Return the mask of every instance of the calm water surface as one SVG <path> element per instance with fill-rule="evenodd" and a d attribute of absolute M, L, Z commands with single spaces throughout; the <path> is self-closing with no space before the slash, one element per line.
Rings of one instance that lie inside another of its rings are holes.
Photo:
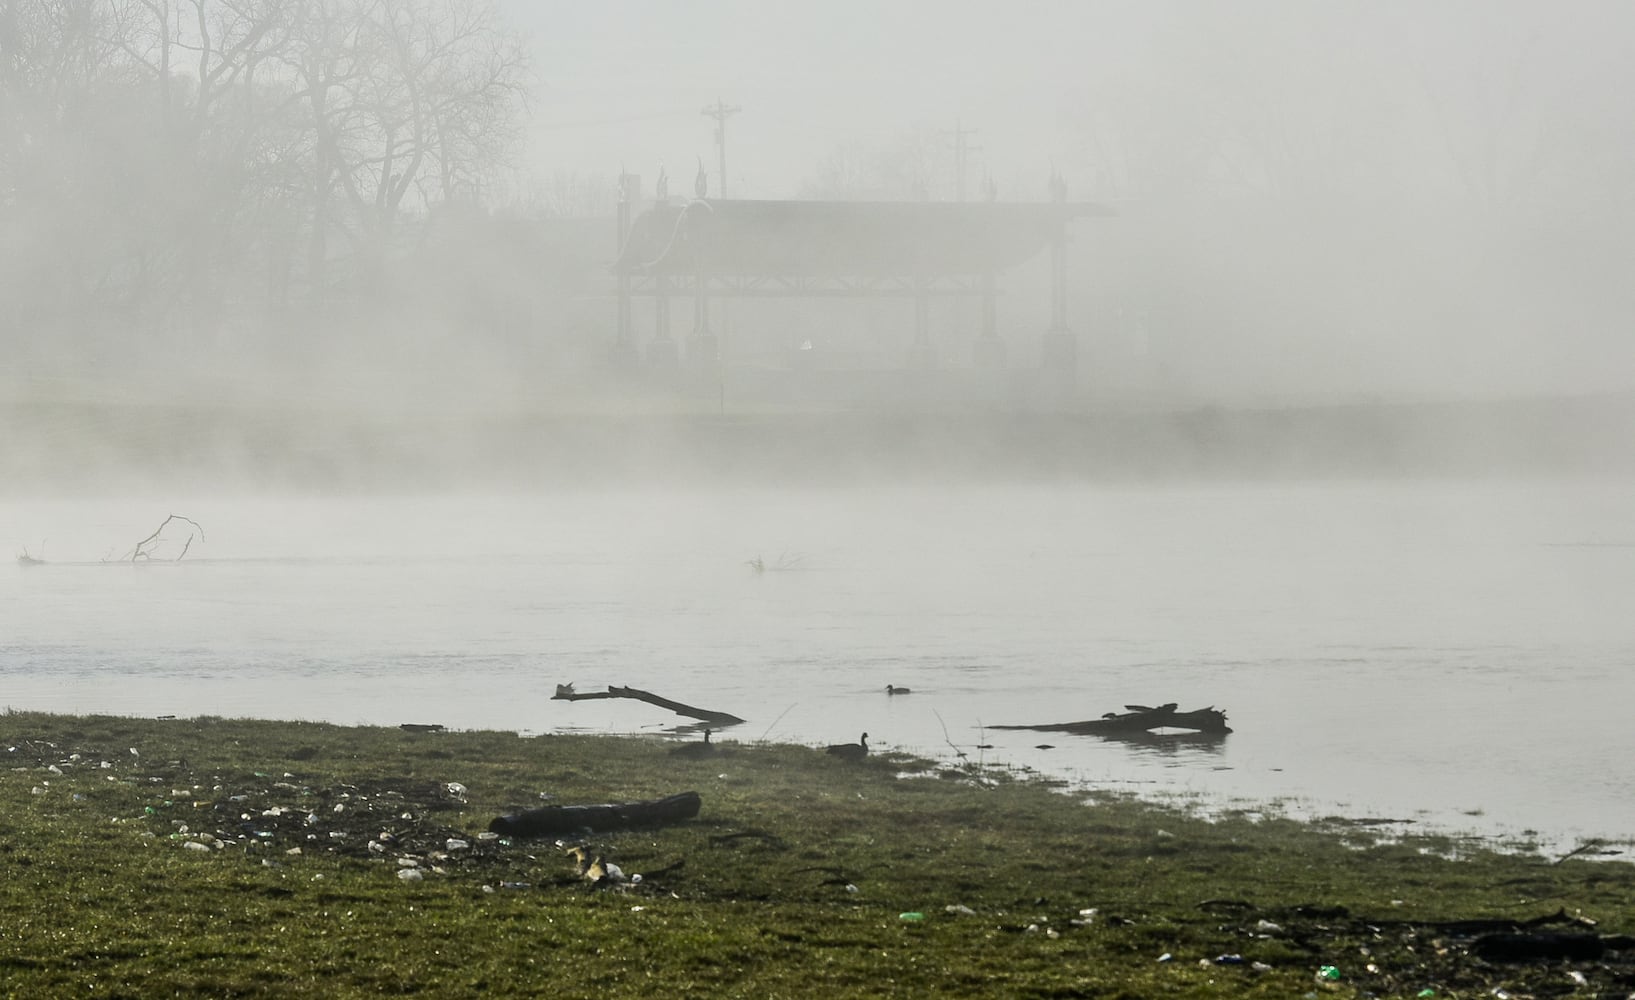
<path fill-rule="evenodd" d="M 1147 487 L 862 487 L 826 490 L 591 491 L 520 497 L 277 498 L 124 497 L 102 501 L 0 501 L 0 536 L 48 564 L 0 571 L 0 706 L 83 713 L 250 716 L 377 724 L 435 722 L 458 728 L 664 732 L 687 720 L 633 701 L 551 701 L 555 684 L 628 685 L 747 718 L 724 738 L 832 743 L 871 733 L 871 744 L 950 759 L 955 752 L 1136 792 L 1285 803 L 1292 811 L 1409 818 L 1424 826 L 1509 834 L 1535 829 L 1549 842 L 1635 835 L 1635 728 L 1635 484 L 1486 482 Z M 1138 745 L 986 727 L 1090 719 L 1129 703 L 1225 708 L 1236 731 L 1222 743 Z M 207 533 L 180 563 L 110 564 L 174 511 L 196 519 Z M 910 697 L 887 698 L 886 683 L 913 688 Z"/>

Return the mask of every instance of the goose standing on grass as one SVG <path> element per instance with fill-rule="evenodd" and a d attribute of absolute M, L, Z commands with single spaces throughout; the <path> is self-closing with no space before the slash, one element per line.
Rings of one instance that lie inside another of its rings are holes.
<path fill-rule="evenodd" d="M 855 761 L 864 759 L 868 753 L 867 741 L 868 735 L 865 731 L 861 736 L 860 741 L 854 744 L 844 744 L 830 745 L 825 749 L 828 754 L 842 759 Z"/>
<path fill-rule="evenodd" d="M 911 693 L 910 689 L 906 687 L 899 687 L 889 684 L 885 687 L 888 695 L 906 695 Z"/>
<path fill-rule="evenodd" d="M 712 730 L 705 728 L 702 742 L 687 743 L 674 747 L 669 751 L 671 755 L 690 759 L 707 756 L 713 754 L 717 748 L 710 742 Z"/>

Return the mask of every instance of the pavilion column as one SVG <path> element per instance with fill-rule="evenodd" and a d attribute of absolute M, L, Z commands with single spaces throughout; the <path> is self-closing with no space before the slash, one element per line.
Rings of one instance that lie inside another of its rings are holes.
<path fill-rule="evenodd" d="M 708 290 L 709 276 L 701 266 L 695 275 L 695 296 L 694 327 L 690 335 L 687 354 L 689 364 L 703 367 L 715 365 L 718 355 L 718 341 L 711 329 Z"/>
<path fill-rule="evenodd" d="M 655 276 L 654 318 L 655 322 L 654 335 L 655 343 L 666 342 L 673 344 L 669 279 L 663 275 Z"/>
<path fill-rule="evenodd" d="M 616 334 L 612 350 L 613 363 L 617 367 L 636 367 L 637 360 L 632 317 L 632 280 L 622 269 L 616 278 L 617 316 Z M 616 255 L 622 255 L 631 227 L 631 206 L 639 190 L 639 178 L 635 175 L 621 172 L 616 219 Z"/>
<path fill-rule="evenodd" d="M 1050 181 L 1051 201 L 1058 209 L 1051 244 L 1052 317 L 1050 329 L 1044 334 L 1041 355 L 1042 367 L 1067 382 L 1075 381 L 1077 366 L 1077 341 L 1067 324 L 1066 205 L 1066 182 L 1057 174 Z"/>
<path fill-rule="evenodd" d="M 914 325 L 914 337 L 909 356 L 909 367 L 918 370 L 929 370 L 935 367 L 935 354 L 930 335 L 929 312 L 929 283 L 925 276 L 916 274 L 913 285 L 915 318 Z"/>
<path fill-rule="evenodd" d="M 659 368 L 671 368 L 677 366 L 679 359 L 678 349 L 670 329 L 670 323 L 667 279 L 661 276 L 656 278 L 655 313 L 654 336 L 647 349 L 647 362 L 650 367 Z"/>
<path fill-rule="evenodd" d="M 1006 349 L 997 332 L 997 282 L 995 272 L 989 271 L 982 275 L 981 297 L 982 309 L 982 328 L 975 345 L 973 361 L 976 367 L 989 369 L 1005 367 Z"/>
<path fill-rule="evenodd" d="M 708 276 L 701 267 L 696 277 L 698 291 L 695 314 L 695 326 L 688 343 L 687 360 L 689 365 L 701 368 L 713 367 L 719 361 L 719 340 L 711 328 L 707 292 Z"/>

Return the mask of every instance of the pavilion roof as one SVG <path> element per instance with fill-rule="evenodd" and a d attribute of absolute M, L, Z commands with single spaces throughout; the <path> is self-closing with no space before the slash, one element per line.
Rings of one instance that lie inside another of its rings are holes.
<path fill-rule="evenodd" d="M 1067 218 L 1111 214 L 1104 208 L 1087 204 L 1028 203 L 866 202 L 738 200 L 697 200 L 684 203 L 659 203 L 635 219 L 613 270 L 626 274 L 691 275 L 701 270 L 714 274 L 840 277 L 972 275 L 1001 271 L 1029 259 L 1046 247 Z"/>

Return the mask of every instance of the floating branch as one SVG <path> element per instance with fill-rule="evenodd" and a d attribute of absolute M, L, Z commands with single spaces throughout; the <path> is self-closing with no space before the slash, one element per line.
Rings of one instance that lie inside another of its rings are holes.
<path fill-rule="evenodd" d="M 174 521 L 182 521 L 191 528 L 181 550 L 172 561 L 181 561 L 188 551 L 195 536 L 202 540 L 205 532 L 197 522 L 186 516 L 171 514 L 146 538 L 141 541 L 126 555 L 119 560 L 134 562 L 151 560 L 155 551 L 162 543 L 162 536 L 166 528 Z"/>
<path fill-rule="evenodd" d="M 990 728 L 1009 730 L 1026 730 L 1069 733 L 1083 735 L 1122 735 L 1149 732 L 1155 729 L 1184 729 L 1212 735 L 1224 735 L 1233 731 L 1226 725 L 1226 713 L 1211 706 L 1203 709 L 1179 713 L 1176 702 L 1160 706 L 1127 705 L 1124 713 L 1107 713 L 1099 719 L 1057 724 L 994 726 Z"/>
<path fill-rule="evenodd" d="M 774 562 L 768 563 L 759 555 L 745 562 L 757 575 L 769 571 L 787 571 L 799 568 L 803 561 L 803 557 L 785 552 L 780 554 Z"/>
<path fill-rule="evenodd" d="M 742 724 L 745 720 L 728 713 L 698 708 L 664 698 L 642 690 L 627 687 L 609 686 L 606 692 L 576 693 L 571 684 L 558 684 L 552 700 L 579 700 L 625 698 L 642 701 L 700 721 L 721 726 Z"/>

